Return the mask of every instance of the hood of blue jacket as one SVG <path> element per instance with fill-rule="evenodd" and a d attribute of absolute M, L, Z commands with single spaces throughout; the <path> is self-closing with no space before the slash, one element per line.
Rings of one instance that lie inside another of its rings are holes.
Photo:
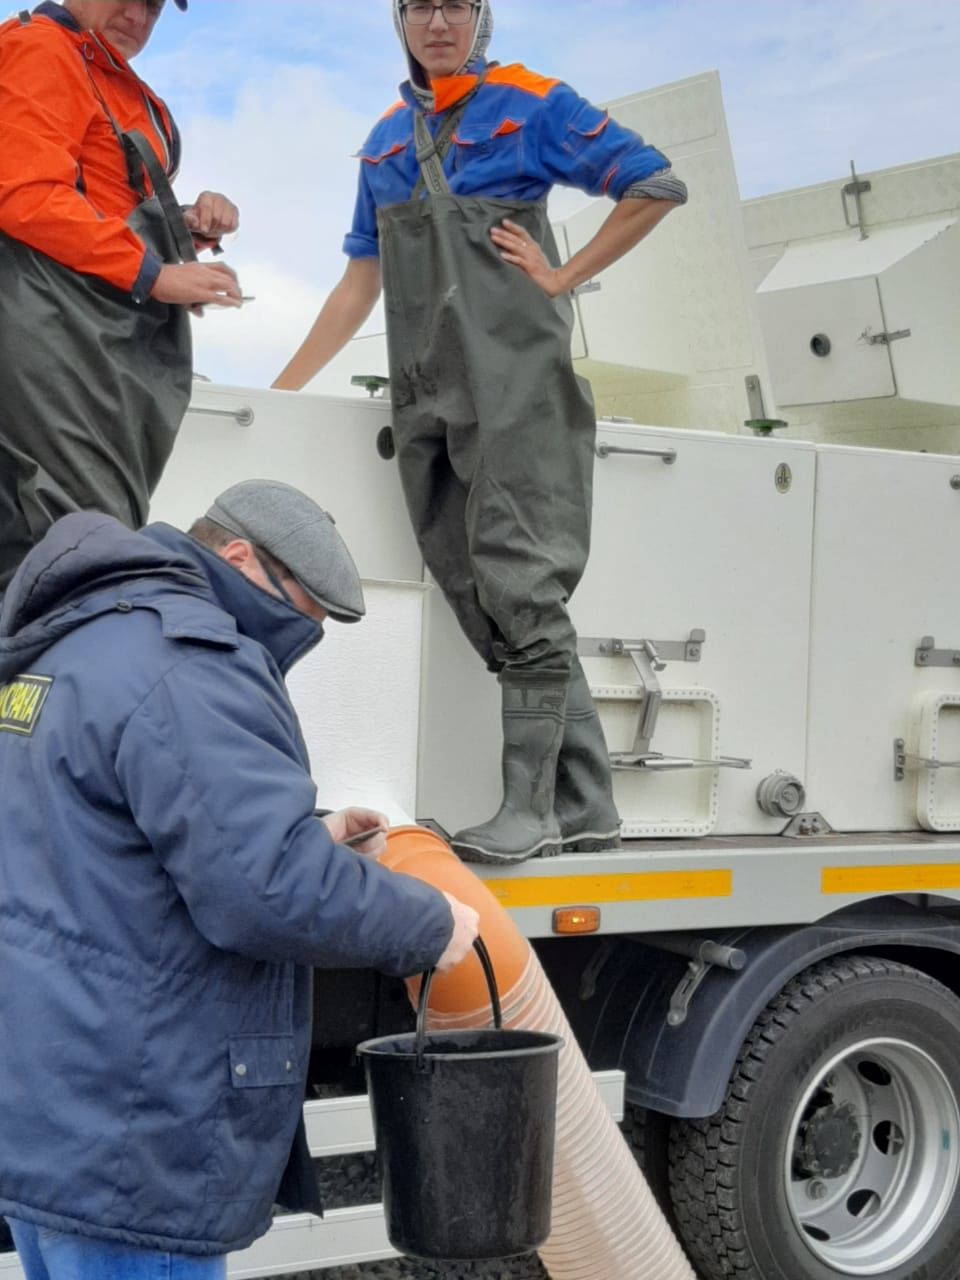
<path fill-rule="evenodd" d="M 130 605 L 148 606 L 151 597 L 177 595 L 188 622 L 192 599 L 197 602 L 197 621 L 210 628 L 210 603 L 218 605 L 225 615 L 213 640 L 235 644 L 237 632 L 263 645 L 284 674 L 323 638 L 322 625 L 259 588 L 210 550 L 171 526 L 156 523 L 135 534 L 110 516 L 77 512 L 57 521 L 24 560 L 4 596 L 0 618 L 0 685 L 11 678 L 65 635 L 99 615 Z"/>

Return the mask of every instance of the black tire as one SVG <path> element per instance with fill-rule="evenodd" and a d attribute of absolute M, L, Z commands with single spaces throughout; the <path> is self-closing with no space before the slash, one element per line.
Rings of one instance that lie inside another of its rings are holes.
<path fill-rule="evenodd" d="M 642 1172 L 662 1211 L 672 1226 L 673 1213 L 669 1185 L 669 1150 L 670 1118 L 660 1113 L 627 1103 L 625 1107 L 621 1130 Z"/>
<path fill-rule="evenodd" d="M 930 976 L 900 963 L 873 957 L 849 956 L 815 965 L 793 980 L 761 1015 L 743 1046 L 721 1110 L 708 1120 L 674 1122 L 670 1150 L 671 1193 L 680 1236 L 705 1280 L 831 1280 L 870 1273 L 871 1280 L 956 1280 L 960 1273 L 960 1180 L 957 1175 L 960 1084 L 960 999 Z M 901 1189 L 911 1184 L 928 1195 L 923 1214 Z M 922 1132 L 940 1138 L 924 1147 L 910 1140 Z M 859 1110 L 847 1099 L 859 1089 L 865 1100 Z M 882 1187 L 882 1194 L 863 1189 L 872 1180 Z M 903 1125 L 879 1116 L 900 1116 Z"/>

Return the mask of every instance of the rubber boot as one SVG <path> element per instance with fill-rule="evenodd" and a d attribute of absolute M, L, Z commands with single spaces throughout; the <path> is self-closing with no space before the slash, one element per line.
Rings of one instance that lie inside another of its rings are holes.
<path fill-rule="evenodd" d="M 591 852 L 620 847 L 620 820 L 614 800 L 608 748 L 587 680 L 579 660 L 575 659 L 571 672 L 566 705 L 564 733 L 557 765 L 555 808 L 561 831 L 563 852 Z"/>
<path fill-rule="evenodd" d="M 465 861 L 504 864 L 519 862 L 536 855 L 546 856 L 560 852 L 560 830 L 553 808 L 557 760 L 563 735 L 566 694 L 566 679 L 553 673 L 539 677 L 501 675 L 503 746 L 502 762 L 503 800 L 500 809 L 490 821 L 457 833 L 450 842 L 454 850 Z"/>

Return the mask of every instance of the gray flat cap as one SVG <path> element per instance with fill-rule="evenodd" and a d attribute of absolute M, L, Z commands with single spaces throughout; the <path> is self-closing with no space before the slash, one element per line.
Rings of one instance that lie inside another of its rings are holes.
<path fill-rule="evenodd" d="M 360 578 L 354 562 L 330 515 L 298 489 L 278 481 L 259 479 L 238 483 L 220 495 L 206 514 L 207 518 L 239 537 L 257 544 L 286 566 L 304 590 L 337 621 L 356 622 L 366 613 Z"/>

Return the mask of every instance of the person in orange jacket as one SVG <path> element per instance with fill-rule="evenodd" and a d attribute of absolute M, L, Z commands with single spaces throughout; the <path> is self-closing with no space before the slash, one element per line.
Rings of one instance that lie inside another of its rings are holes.
<path fill-rule="evenodd" d="M 221 194 L 205 191 L 183 211 L 172 198 L 168 182 L 178 170 L 181 137 L 166 105 L 128 65 L 146 47 L 165 0 L 67 0 L 62 4 L 46 2 L 0 26 L 0 592 L 24 555 L 58 517 L 75 510 L 101 510 L 136 528 L 142 525 L 188 403 L 193 370 L 188 311 L 208 304 L 240 306 L 242 296 L 234 273 L 223 264 L 199 264 L 196 251 L 219 248 L 220 237 L 238 228 L 238 209 Z"/>

